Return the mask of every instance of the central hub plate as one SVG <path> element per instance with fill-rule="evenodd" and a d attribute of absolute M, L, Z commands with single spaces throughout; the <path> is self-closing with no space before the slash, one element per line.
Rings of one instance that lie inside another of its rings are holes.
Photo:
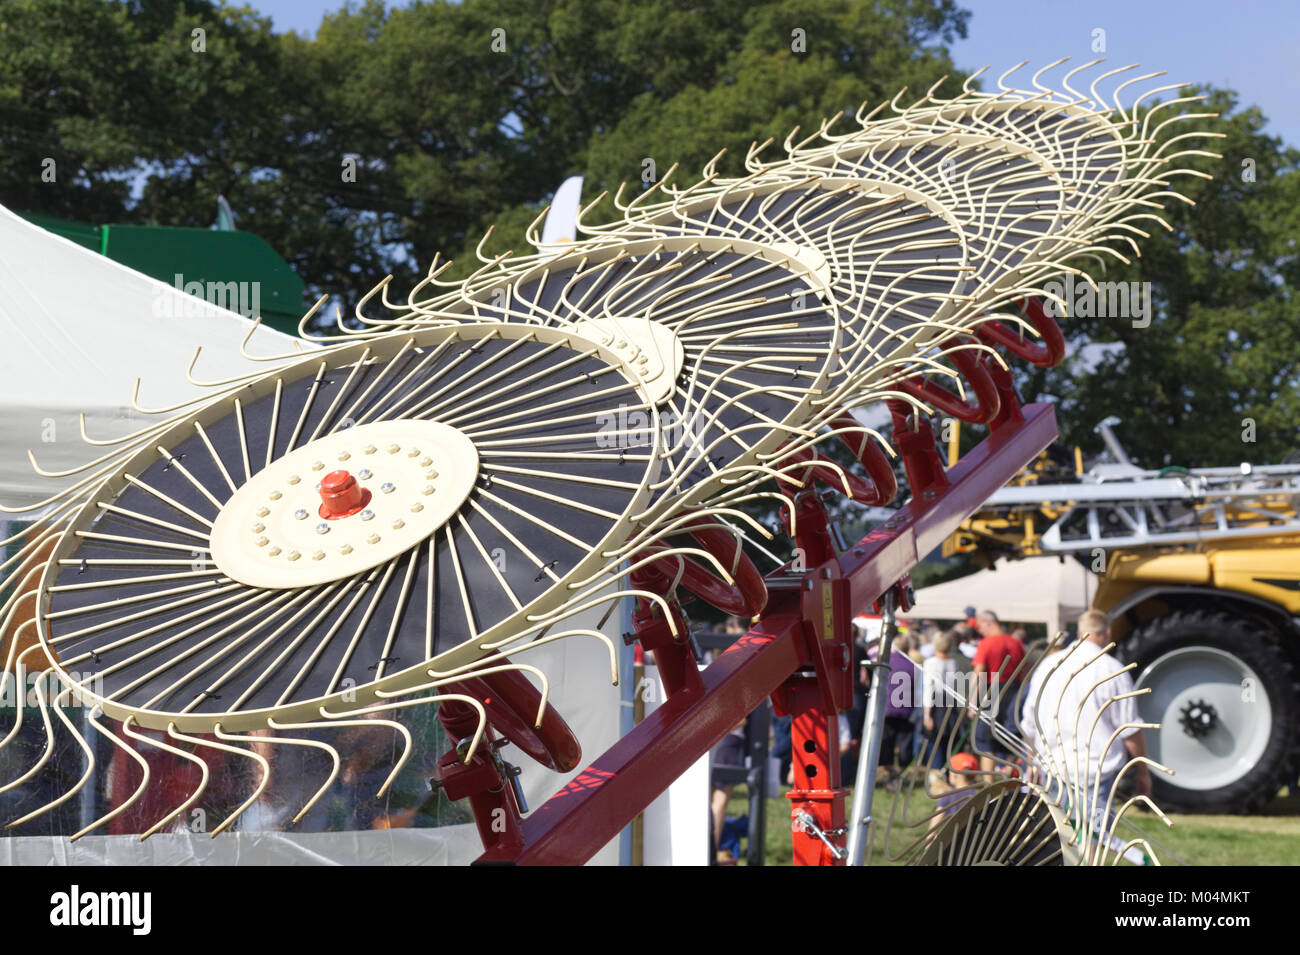
<path fill-rule="evenodd" d="M 400 419 L 356 426 L 324 436 L 271 462 L 235 492 L 218 514 L 210 536 L 211 556 L 220 571 L 235 581 L 265 590 L 307 587 L 357 575 L 386 562 L 424 541 L 450 520 L 470 494 L 478 473 L 478 454 L 472 441 L 460 431 L 443 424 L 413 419 Z M 348 472 L 371 495 L 360 512 L 328 521 L 321 517 L 320 481 L 329 473 L 343 470 Z"/>

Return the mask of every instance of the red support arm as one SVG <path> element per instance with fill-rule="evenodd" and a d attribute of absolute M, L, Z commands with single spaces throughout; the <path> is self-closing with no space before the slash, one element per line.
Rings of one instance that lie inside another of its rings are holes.
<path fill-rule="evenodd" d="M 800 579 L 769 579 L 770 600 L 761 621 L 702 673 L 699 684 L 684 687 L 520 824 L 519 840 L 501 840 L 479 858 L 481 862 L 512 861 L 521 864 L 582 864 L 626 827 L 639 813 L 751 711 L 826 648 L 838 648 L 838 640 L 826 641 L 826 604 L 828 592 L 832 619 L 840 606 L 869 607 L 1057 436 L 1052 405 L 1038 404 L 1025 407 L 1022 419 L 1003 417 L 988 438 L 912 500 L 893 517 L 835 560 L 838 569 L 820 565 Z M 805 714 L 822 704 L 834 678 L 828 672 L 817 691 L 823 701 L 804 707 Z M 833 818 L 835 791 L 827 790 L 831 829 L 843 824 Z M 833 672 L 835 662 L 827 656 L 821 666 Z M 828 742 L 821 757 L 829 761 L 832 754 Z"/>

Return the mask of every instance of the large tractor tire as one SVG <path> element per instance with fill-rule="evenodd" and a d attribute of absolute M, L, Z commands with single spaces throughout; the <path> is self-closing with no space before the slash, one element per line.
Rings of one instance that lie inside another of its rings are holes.
<path fill-rule="evenodd" d="M 1146 730 L 1148 755 L 1177 772 L 1172 778 L 1153 771 L 1153 797 L 1162 808 L 1189 813 L 1253 813 L 1267 805 L 1283 786 L 1292 785 L 1300 759 L 1300 680 L 1292 663 L 1278 646 L 1276 633 L 1264 624 L 1218 611 L 1181 609 L 1149 622 L 1134 630 L 1118 649 L 1123 660 L 1138 663 L 1133 677 L 1137 686 L 1153 690 L 1137 700 L 1144 722 L 1162 723 L 1162 730 Z"/>

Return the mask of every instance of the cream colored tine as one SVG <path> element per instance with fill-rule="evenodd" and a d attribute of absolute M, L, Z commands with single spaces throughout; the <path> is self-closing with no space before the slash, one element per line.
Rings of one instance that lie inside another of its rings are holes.
<path fill-rule="evenodd" d="M 1080 737 L 1078 733 L 1078 721 L 1082 710 L 1076 710 L 1073 739 L 1074 745 L 1074 763 L 1072 774 L 1066 766 L 1063 773 L 1070 787 L 1070 803 L 1086 814 L 1088 804 L 1083 785 L 1083 778 L 1080 757 L 1087 752 L 1086 740 L 1084 750 L 1080 751 Z M 1062 688 L 1053 713 L 1053 722 L 1056 727 L 1056 752 L 1065 752 L 1061 734 L 1060 711 L 1068 687 L 1080 674 L 1112 649 L 1113 643 L 1105 648 L 1097 650 L 1093 646 L 1094 653 L 1085 663 L 1071 672 Z M 1089 688 L 1089 694 L 1099 685 L 1119 675 L 1113 674 Z M 1080 816 L 1080 826 L 1085 825 L 1086 821 L 1084 816 Z M 1084 647 L 1082 641 L 1075 646 Z"/>
<path fill-rule="evenodd" d="M 308 628 L 290 643 L 301 641 L 319 619 L 342 599 L 348 585 L 348 580 L 333 581 L 296 596 L 284 609 L 289 610 L 300 597 L 310 595 L 305 603 L 283 622 L 272 630 L 203 690 L 200 696 L 184 707 L 181 712 L 190 712 L 207 698 L 211 698 L 248 664 L 273 644 L 281 643 L 286 631 L 297 625 L 300 620 L 324 602 L 326 608 L 317 614 Z M 224 657 L 236 650 L 272 621 L 277 614 L 273 614 L 259 622 L 258 626 L 229 643 L 200 666 L 185 675 L 189 680 L 196 674 L 213 666 Z M 258 683 L 239 696 L 234 707 L 239 708 L 259 687 Z"/>
<path fill-rule="evenodd" d="M 36 503 L 17 507 L 10 507 L 0 504 L 0 514 L 23 514 L 42 511 L 61 501 L 72 499 L 86 492 L 87 488 L 93 485 L 98 486 L 108 476 L 115 473 L 117 469 L 115 465 L 110 465 L 95 472 L 78 482 Z"/>
<path fill-rule="evenodd" d="M 395 276 L 390 273 L 363 294 L 354 307 L 354 316 L 364 324 L 369 324 L 373 321 L 364 314 L 363 309 L 376 294 L 380 295 L 381 303 L 392 311 L 393 307 L 387 300 L 387 289 Z"/>
<path fill-rule="evenodd" d="M 1076 643 L 1066 650 L 1061 652 L 1039 687 L 1033 703 L 1033 722 L 1036 737 L 1045 728 L 1040 716 L 1043 695 L 1051 678 L 1066 661 L 1082 644 Z M 1057 767 L 1055 758 L 1049 748 L 1038 754 L 1041 759 L 1045 759 L 1048 765 L 1047 770 L 1051 776 L 1065 780 L 1066 776 L 1065 765 Z M 1040 662 L 1040 666 L 1047 661 L 1046 657 Z M 1054 724 L 1059 728 L 1059 722 L 1054 719 Z"/>
<path fill-rule="evenodd" d="M 328 753 L 332 760 L 332 768 L 324 783 L 291 820 L 291 824 L 297 824 L 326 793 L 333 784 L 339 774 L 341 766 L 340 755 L 334 747 L 318 740 L 273 736 L 257 736 L 249 734 L 231 734 L 224 732 L 220 723 L 217 723 L 213 732 L 221 739 L 234 741 L 245 740 L 251 742 L 261 742 L 270 745 L 287 745 L 304 746 L 322 750 Z M 268 727 L 275 728 L 272 720 L 268 719 Z"/>
<path fill-rule="evenodd" d="M 249 808 L 260 798 L 270 780 L 270 765 L 264 757 L 253 751 L 181 733 L 175 729 L 175 723 L 170 723 L 167 730 L 168 736 L 195 746 L 227 753 L 250 759 L 257 763 L 262 771 L 262 776 L 253 793 L 217 826 L 211 830 L 210 836 L 214 838 L 221 832 L 229 827 Z M 215 729 L 216 735 L 221 736 L 221 723 L 217 723 Z"/>
<path fill-rule="evenodd" d="M 1102 116 L 1110 112 L 1106 99 L 1097 91 L 1097 84 L 1113 76 L 1119 75 L 1137 68 L 1137 62 L 1102 73 L 1095 77 L 1089 88 L 1090 94 L 1094 103 L 1099 107 L 1098 111 Z"/>
<path fill-rule="evenodd" d="M 599 630 L 582 628 L 566 630 L 560 633 L 539 637 L 523 645 L 512 648 L 511 655 L 517 655 L 563 639 L 582 636 L 597 639 L 605 645 L 609 655 L 611 670 L 611 684 L 615 686 L 619 685 L 618 664 L 618 653 L 612 640 L 605 634 Z M 432 676 L 444 675 L 430 668 L 427 672 Z M 484 662 L 505 654 L 498 654 L 485 658 Z"/>
<path fill-rule="evenodd" d="M 409 730 L 402 724 L 394 720 L 384 719 L 354 719 L 348 713 L 334 714 L 321 707 L 318 712 L 322 717 L 331 722 L 313 722 L 279 723 L 272 719 L 268 719 L 268 723 L 272 728 L 295 730 L 300 729 L 378 726 L 393 730 L 403 738 L 403 751 L 390 773 L 377 792 L 377 796 L 383 796 L 407 762 L 412 751 L 413 743 Z M 379 712 L 397 707 L 386 706 L 373 712 Z"/>
<path fill-rule="evenodd" d="M 101 589 L 105 587 L 132 585 L 196 577 L 217 577 L 228 581 L 220 571 L 214 569 L 185 572 L 171 572 L 162 574 L 102 581 L 96 581 L 79 584 L 55 584 L 45 588 L 47 592 L 53 593 L 92 589 Z M 81 563 L 78 561 L 72 561 L 73 565 Z"/>
<path fill-rule="evenodd" d="M 139 741 L 198 765 L 200 769 L 200 781 L 193 794 L 139 836 L 141 842 L 161 829 L 174 819 L 182 815 L 201 797 L 209 782 L 210 775 L 207 763 L 196 756 L 170 744 L 132 731 L 131 726 L 135 717 L 129 717 L 121 724 L 124 734 Z"/>
<path fill-rule="evenodd" d="M 196 421 L 194 424 L 195 430 L 228 486 L 232 493 L 238 490 L 220 456 L 216 451 L 202 424 Z M 105 507 L 102 503 L 98 506 Z"/>
<path fill-rule="evenodd" d="M 49 714 L 50 706 L 45 694 L 45 682 L 54 671 L 53 667 L 46 667 L 38 676 L 34 685 L 37 707 L 41 715 L 45 740 L 45 745 L 39 758 L 25 773 L 0 787 L 0 795 L 21 785 L 36 775 L 50 759 L 54 749 L 54 739 Z M 20 654 L 19 661 L 31 650 L 39 648 L 37 644 Z M 14 708 L 20 714 L 24 707 L 19 705 Z M 21 727 L 21 716 L 19 716 L 16 728 Z M 25 672 L 25 668 L 20 664 L 20 672 Z M 16 735 L 16 731 L 11 731 L 11 735 Z"/>
<path fill-rule="evenodd" d="M 680 636 L 680 630 L 675 621 L 665 598 L 650 591 L 628 588 L 617 593 L 598 596 L 590 599 L 584 599 L 584 594 L 575 595 L 559 608 L 525 616 L 525 620 L 530 623 L 553 623 L 557 620 L 572 616 L 611 600 L 640 597 L 655 604 L 664 614 L 670 630 L 674 637 Z M 480 644 L 480 646 L 494 647 L 501 644 Z"/>
<path fill-rule="evenodd" d="M 1127 80 L 1123 83 L 1118 85 L 1112 93 L 1112 97 L 1111 101 L 1114 103 L 1116 111 L 1127 119 L 1130 119 L 1128 112 L 1122 104 L 1120 99 L 1120 95 L 1123 90 L 1129 86 L 1147 80 L 1154 79 L 1161 76 L 1167 75 L 1167 71 L 1162 70 L 1135 77 Z"/>
<path fill-rule="evenodd" d="M 86 755 L 86 770 L 72 787 L 63 794 L 6 825 L 4 829 L 13 829 L 22 824 L 61 806 L 83 790 L 95 770 L 95 751 L 91 749 L 90 745 L 68 717 L 56 697 L 55 704 L 55 715 L 61 720 Z M 49 739 L 49 748 L 53 748 L 53 734 Z M 64 690 L 59 696 L 64 696 L 69 690 Z"/>
<path fill-rule="evenodd" d="M 258 362 L 269 362 L 294 360 L 302 357 L 302 351 L 301 344 L 295 340 L 295 351 L 278 355 L 266 356 L 255 356 L 248 353 L 247 346 L 253 335 L 262 325 L 263 317 L 259 315 L 253 318 L 251 326 L 240 342 L 240 355 L 247 360 Z"/>
<path fill-rule="evenodd" d="M 109 739 L 114 746 L 123 751 L 139 765 L 142 773 L 141 782 L 129 797 L 111 808 L 108 812 L 96 819 L 68 838 L 70 842 L 74 842 L 98 828 L 110 822 L 125 812 L 138 801 L 147 789 L 151 779 L 151 772 L 147 761 L 130 745 L 98 722 L 96 715 L 100 713 L 98 705 L 89 712 L 87 719 L 91 726 L 102 735 Z"/>
<path fill-rule="evenodd" d="M 327 343 L 331 340 L 329 336 L 317 337 L 308 333 L 308 323 L 322 306 L 329 298 L 329 294 L 322 294 L 299 321 L 297 329 L 299 337 L 308 341 Z M 249 333 L 251 337 L 252 330 Z"/>
<path fill-rule="evenodd" d="M 435 348 L 430 351 L 402 381 L 393 386 L 381 401 L 376 402 L 367 414 L 358 419 L 358 423 L 363 423 L 379 410 L 389 398 L 418 374 L 426 365 L 442 355 L 457 340 L 453 337 L 448 337 Z M 396 416 L 397 410 L 417 399 L 423 389 L 433 385 L 454 366 L 467 356 L 468 352 L 450 366 L 433 375 L 426 381 L 411 389 L 402 400 L 390 406 L 386 414 L 390 419 Z M 532 339 L 520 339 L 505 349 L 491 360 L 502 358 L 504 354 Z M 409 409 L 403 416 L 412 418 L 415 409 Z M 459 382 L 475 372 L 470 372 L 456 380 Z M 484 366 L 480 365 L 478 371 Z"/>
<path fill-rule="evenodd" d="M 61 478 L 70 477 L 101 465 L 127 458 L 135 451 L 135 447 L 123 447 L 107 453 L 93 460 L 64 471 L 50 471 L 41 467 L 33 452 L 29 449 L 26 454 L 33 470 L 38 476 L 46 478 Z"/>
<path fill-rule="evenodd" d="M 386 363 L 383 368 L 373 379 L 344 413 L 342 420 L 355 420 L 358 410 L 370 395 L 390 373 L 397 365 L 404 355 L 414 347 L 415 338 L 406 338 L 396 352 Z"/>
<path fill-rule="evenodd" d="M 501 665 L 480 667 L 465 674 L 452 677 L 437 677 L 425 683 L 395 691 L 376 690 L 374 694 L 383 700 L 393 700 L 415 693 L 462 681 L 469 678 L 477 678 L 503 672 L 524 672 L 533 674 L 541 682 L 540 695 L 540 704 L 534 722 L 534 728 L 540 727 L 548 704 L 549 694 L 549 681 L 545 673 L 536 667 L 526 664 L 509 663 Z"/>
<path fill-rule="evenodd" d="M 556 410 L 576 405 L 587 404 L 594 399 L 609 397 L 632 390 L 631 386 L 619 376 L 617 367 L 611 365 L 595 373 L 586 375 L 590 380 L 609 374 L 617 383 L 605 389 L 586 393 L 540 405 L 531 405 L 525 409 L 484 419 L 480 415 L 490 413 L 492 409 L 485 408 L 467 417 L 460 414 L 442 417 L 437 420 L 453 425 L 469 433 L 471 421 L 475 429 L 490 425 L 495 425 L 536 414 L 541 411 Z M 573 382 L 562 380 L 544 388 L 529 392 L 529 398 L 572 387 Z M 547 377 L 555 377 L 552 373 Z"/>
<path fill-rule="evenodd" d="M 286 446 L 286 454 L 294 449 L 313 406 L 322 380 L 328 367 L 327 362 L 322 361 L 319 365 L 310 387 L 302 409 Z M 219 459 L 216 460 L 229 483 L 229 477 Z M 273 443 L 268 448 L 268 454 Z M 232 485 L 232 491 L 236 489 Z M 217 458 L 214 451 L 213 456 Z"/>
<path fill-rule="evenodd" d="M 207 388 L 227 388 L 243 385 L 259 377 L 263 372 L 259 370 L 240 375 L 214 381 L 206 381 L 195 378 L 193 372 L 202 351 L 202 346 L 197 346 L 187 367 L 186 378 L 189 383 L 198 387 Z"/>
<path fill-rule="evenodd" d="M 202 610 L 186 616 L 200 618 L 198 623 L 162 643 L 138 652 L 125 660 L 97 671 L 97 677 L 109 676 L 116 672 L 209 626 L 231 616 L 242 608 L 237 595 L 228 600 L 220 601 L 218 606 L 230 606 L 234 608 L 205 618 Z M 254 608 L 247 615 L 172 661 L 159 667 L 133 682 L 110 693 L 104 698 L 109 701 L 126 693 L 157 673 L 178 664 L 257 615 L 259 604 L 269 599 L 272 607 L 289 598 L 289 593 L 275 597 L 264 596 L 244 601 L 244 605 L 253 604 Z M 164 629 L 164 624 L 136 633 L 93 651 L 83 653 L 65 662 L 70 666 L 130 643 L 157 630 Z"/>
<path fill-rule="evenodd" d="M 588 548 L 588 543 L 577 538 L 505 500 L 493 494 L 486 488 L 479 488 L 476 492 L 476 497 L 489 501 L 509 511 L 516 516 L 520 517 L 577 547 L 584 549 Z"/>
<path fill-rule="evenodd" d="M 386 667 L 402 619 L 401 614 L 394 613 L 388 631 L 385 642 L 377 662 L 375 680 L 383 679 Z M 397 607 L 405 607 L 416 575 L 419 547 L 410 549 L 406 572 L 399 594 Z M 497 572 L 495 564 L 481 547 L 479 548 L 485 562 L 496 575 L 518 610 L 520 606 L 514 595 Z M 467 531 L 468 527 L 463 518 L 457 515 Z M 471 531 L 470 535 L 477 546 L 478 542 Z"/>
<path fill-rule="evenodd" d="M 366 628 L 376 612 L 380 601 L 397 568 L 397 559 L 395 558 L 383 564 L 382 575 L 370 601 L 353 631 L 352 637 L 345 650 L 326 689 L 326 696 L 335 693 L 341 681 L 345 678 L 347 669 Z"/>
<path fill-rule="evenodd" d="M 34 643 L 15 656 L 19 636 L 29 627 L 35 629 L 35 620 L 28 620 L 18 628 L 10 642 L 10 647 L 4 671 L 0 675 L 0 689 L 7 685 L 7 679 L 11 673 L 15 676 L 16 690 L 15 721 L 9 731 L 0 741 L 0 750 L 6 748 L 21 732 L 24 719 L 25 701 L 27 697 L 27 668 L 23 662 L 24 658 L 31 653 L 40 649 L 40 643 Z"/>
<path fill-rule="evenodd" d="M 47 620 L 54 620 L 91 613 L 101 612 L 110 609 L 114 609 L 149 600 L 172 595 L 203 590 L 214 594 L 239 586 L 233 583 L 225 587 L 214 587 L 215 581 L 191 584 L 159 591 L 118 598 L 100 603 L 79 606 L 57 611 L 48 611 L 42 615 Z"/>
<path fill-rule="evenodd" d="M 277 707 L 285 706 L 319 659 L 332 642 L 334 637 L 349 619 L 357 606 L 377 579 L 384 565 L 372 569 L 364 579 L 357 581 L 358 585 L 348 604 L 329 629 L 318 641 L 315 648 L 289 682 L 276 703 Z M 310 627 L 302 633 L 303 638 L 312 631 Z M 298 640 L 294 640 L 295 650 Z"/>
<path fill-rule="evenodd" d="M 309 442 L 319 437 L 323 429 L 332 419 L 339 404 L 350 390 L 355 377 L 368 362 L 372 353 L 368 345 L 352 364 L 348 375 L 308 439 Z"/>

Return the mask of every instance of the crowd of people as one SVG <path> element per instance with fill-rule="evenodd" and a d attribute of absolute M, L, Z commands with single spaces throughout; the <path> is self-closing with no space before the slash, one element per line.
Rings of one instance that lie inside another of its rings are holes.
<path fill-rule="evenodd" d="M 925 772 L 925 789 L 940 802 L 931 826 L 938 826 L 971 795 L 973 783 L 1006 774 L 1050 779 L 1061 796 L 1085 802 L 1095 831 L 1105 831 L 1118 774 L 1131 757 L 1135 759 L 1132 783 L 1140 796 L 1151 792 L 1144 747 L 1129 674 L 1106 648 L 1111 640 L 1105 614 L 1090 610 L 1079 616 L 1076 640 L 1048 640 L 1029 649 L 1024 628 L 1006 628 L 993 611 L 968 608 L 965 620 L 944 630 L 931 621 L 901 624 L 891 652 L 877 781 L 897 792 L 908 770 Z M 881 623 L 878 617 L 855 617 L 854 708 L 838 714 L 842 785 L 851 786 L 856 774 Z M 792 785 L 793 773 L 789 717 L 774 719 L 772 755 L 781 760 L 781 778 Z M 727 799 L 715 790 L 713 808 L 719 827 Z"/>

